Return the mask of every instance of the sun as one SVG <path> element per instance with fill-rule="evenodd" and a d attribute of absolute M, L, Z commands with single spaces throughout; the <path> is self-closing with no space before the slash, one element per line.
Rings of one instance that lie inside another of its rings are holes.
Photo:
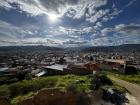
<path fill-rule="evenodd" d="M 55 22 L 58 20 L 59 16 L 55 14 L 49 13 L 51 14 L 48 14 L 50 21 Z"/>

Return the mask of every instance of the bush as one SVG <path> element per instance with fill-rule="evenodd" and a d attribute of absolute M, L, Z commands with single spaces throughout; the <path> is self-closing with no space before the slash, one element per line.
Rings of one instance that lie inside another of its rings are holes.
<path fill-rule="evenodd" d="M 56 86 L 56 82 L 57 82 L 56 78 L 36 78 L 38 79 L 30 80 L 25 80 L 21 82 L 15 83 L 8 86 L 8 88 L 10 91 L 11 97 L 16 97 L 14 96 L 21 95 L 29 93 L 28 92 L 40 90 L 40 89 L 45 88 L 55 87 Z"/>
<path fill-rule="evenodd" d="M 18 81 L 19 80 L 13 77 L 9 77 L 11 76 L 7 77 L 0 77 L 0 85 L 6 84 L 10 84 Z"/>
<path fill-rule="evenodd" d="M 3 95 L 8 95 L 13 98 L 14 97 L 21 96 L 25 94 L 28 94 L 30 92 L 36 92 L 36 91 L 41 89 L 44 88 L 50 88 L 59 87 L 63 87 L 68 90 L 71 91 L 86 91 L 91 89 L 89 87 L 90 83 L 90 79 L 88 77 L 84 76 L 67 75 L 65 76 L 57 76 L 45 77 L 35 78 L 31 80 L 27 80 L 19 81 L 19 82 L 7 85 L 0 86 L 0 93 L 1 97 Z M 76 80 L 83 81 L 78 83 L 77 84 Z"/>
<path fill-rule="evenodd" d="M 0 87 L 0 96 L 9 96 L 10 94 L 10 92 L 6 85 L 4 85 Z"/>
<path fill-rule="evenodd" d="M 24 100 L 28 99 L 34 96 L 36 94 L 32 92 L 29 93 L 24 95 L 18 96 L 12 99 L 11 102 L 12 105 L 19 105 L 20 102 Z"/>
<path fill-rule="evenodd" d="M 74 83 L 69 84 L 66 88 L 67 91 L 73 92 L 77 92 L 78 90 L 78 88 L 76 84 Z"/>
<path fill-rule="evenodd" d="M 101 87 L 101 86 L 108 85 L 113 85 L 112 81 L 104 74 L 100 74 L 96 75 L 91 81 L 91 85 L 92 84 L 91 88 L 96 90 L 97 89 Z"/>

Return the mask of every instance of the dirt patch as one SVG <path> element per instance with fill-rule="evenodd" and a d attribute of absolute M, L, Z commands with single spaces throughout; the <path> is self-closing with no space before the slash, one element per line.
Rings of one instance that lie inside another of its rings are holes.
<path fill-rule="evenodd" d="M 88 94 L 84 93 L 79 93 L 67 92 L 63 92 L 58 89 L 42 89 L 44 90 L 40 90 L 32 99 L 24 100 L 25 101 L 21 102 L 21 105 L 89 105 L 91 104 L 90 99 L 88 96 Z"/>
<path fill-rule="evenodd" d="M 127 99 L 128 97 L 129 103 L 126 103 L 126 105 L 140 105 L 139 101 L 133 96 L 127 93 L 126 95 Z"/>
<path fill-rule="evenodd" d="M 0 105 L 10 105 L 10 103 L 9 99 L 4 97 L 0 97 Z"/>

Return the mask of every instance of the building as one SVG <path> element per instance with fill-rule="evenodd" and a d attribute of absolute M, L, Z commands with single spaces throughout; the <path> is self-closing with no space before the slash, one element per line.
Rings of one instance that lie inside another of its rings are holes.
<path fill-rule="evenodd" d="M 99 71 L 100 69 L 98 64 L 94 63 L 88 63 L 84 65 L 87 69 L 95 71 Z"/>
<path fill-rule="evenodd" d="M 63 74 L 69 74 L 82 75 L 86 75 L 94 73 L 92 72 L 94 71 L 89 69 L 83 65 L 81 65 L 69 64 L 66 69 L 65 67 L 63 72 L 65 73 Z"/>
<path fill-rule="evenodd" d="M 66 65 L 62 65 L 57 64 L 53 65 L 44 67 L 45 72 L 46 70 L 46 75 L 60 75 L 65 74 L 63 72 L 63 68 L 66 68 Z"/>
<path fill-rule="evenodd" d="M 127 63 L 125 60 L 121 59 L 120 60 L 116 59 L 106 59 L 100 64 L 100 68 L 103 70 L 113 70 L 121 73 L 128 74 L 136 74 L 137 72 L 136 67 L 133 66 L 128 64 Z"/>
<path fill-rule="evenodd" d="M 0 76 L 15 76 L 17 73 L 17 69 L 15 68 L 0 68 Z"/>

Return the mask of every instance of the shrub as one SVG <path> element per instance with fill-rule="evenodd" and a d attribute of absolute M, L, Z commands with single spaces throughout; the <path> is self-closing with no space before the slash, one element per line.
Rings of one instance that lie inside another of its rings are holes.
<path fill-rule="evenodd" d="M 36 91 L 40 89 L 45 88 L 55 87 L 57 81 L 56 78 L 36 78 L 38 79 L 30 80 L 25 80 L 21 82 L 15 83 L 8 86 L 8 90 L 9 89 L 11 93 L 10 92 L 11 96 L 12 97 L 19 95 L 27 94 L 27 93 L 32 91 Z"/>
<path fill-rule="evenodd" d="M 21 96 L 25 94 L 28 94 L 30 92 L 36 92 L 36 91 L 41 89 L 44 88 L 50 88 L 59 87 L 63 87 L 68 90 L 71 91 L 85 91 L 90 89 L 89 87 L 90 83 L 90 79 L 88 77 L 84 76 L 67 75 L 65 76 L 57 76 L 45 77 L 35 78 L 31 80 L 26 80 L 20 81 L 16 83 L 8 84 L 10 85 L 0 86 L 0 95 L 8 95 L 13 98 L 14 97 Z M 76 80 L 83 81 L 78 83 L 77 84 Z"/>
<path fill-rule="evenodd" d="M 77 92 L 78 90 L 78 88 L 76 84 L 74 83 L 69 84 L 66 88 L 67 91 L 73 92 Z"/>
<path fill-rule="evenodd" d="M 95 76 L 91 81 L 92 86 L 90 87 L 93 89 L 97 89 L 101 87 L 101 86 L 108 85 L 113 85 L 112 81 L 104 74 L 99 74 Z"/>
<path fill-rule="evenodd" d="M 4 85 L 0 87 L 0 96 L 9 96 L 10 94 L 10 92 L 6 85 Z"/>

